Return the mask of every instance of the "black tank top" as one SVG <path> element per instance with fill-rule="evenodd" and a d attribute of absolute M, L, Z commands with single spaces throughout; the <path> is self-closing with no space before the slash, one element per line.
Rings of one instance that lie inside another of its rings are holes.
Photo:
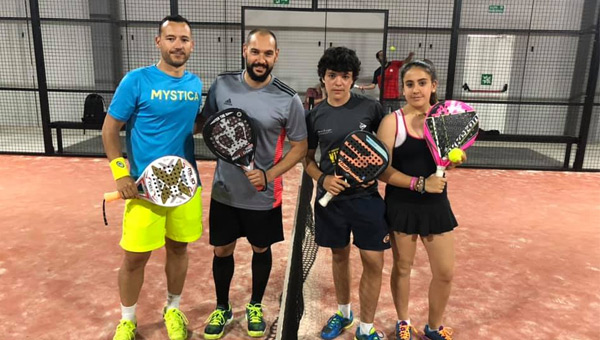
<path fill-rule="evenodd" d="M 426 143 L 425 139 L 416 137 L 408 133 L 401 109 L 391 114 L 396 114 L 397 124 L 397 129 L 396 140 L 403 131 L 406 137 L 403 143 L 392 150 L 392 166 L 397 170 L 407 175 L 415 177 L 423 176 L 425 178 L 436 172 L 436 166 Z M 432 202 L 438 202 L 441 200 L 447 200 L 447 186 L 441 194 L 418 193 L 407 188 L 402 188 L 387 184 L 385 189 L 386 195 L 385 200 L 392 199 L 409 203 Z"/>

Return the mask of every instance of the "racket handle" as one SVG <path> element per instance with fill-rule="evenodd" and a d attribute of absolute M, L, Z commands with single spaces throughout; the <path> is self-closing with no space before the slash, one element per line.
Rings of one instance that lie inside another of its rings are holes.
<path fill-rule="evenodd" d="M 326 192 L 326 193 L 320 200 L 319 198 L 319 203 L 322 207 L 326 207 L 331 199 L 333 198 L 333 196 L 330 192 Z"/>
<path fill-rule="evenodd" d="M 118 191 L 114 191 L 112 192 L 104 193 L 104 199 L 106 202 L 110 202 L 115 201 L 121 199 L 121 196 Z"/>
<path fill-rule="evenodd" d="M 436 174 L 437 177 L 444 177 L 445 168 L 447 167 L 438 165 L 437 167 Z"/>

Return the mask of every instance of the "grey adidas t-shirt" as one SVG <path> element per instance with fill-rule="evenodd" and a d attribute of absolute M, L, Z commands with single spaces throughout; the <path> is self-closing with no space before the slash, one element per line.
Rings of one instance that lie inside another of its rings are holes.
<path fill-rule="evenodd" d="M 295 91 L 274 76 L 269 84 L 259 89 L 252 88 L 243 80 L 243 70 L 219 75 L 210 88 L 202 114 L 206 118 L 221 110 L 234 107 L 243 109 L 254 122 L 257 132 L 257 143 L 255 157 L 255 167 L 266 170 L 279 162 L 283 156 L 284 141 L 286 137 L 291 141 L 301 141 L 307 138 L 304 110 L 301 100 Z M 267 192 L 258 192 L 249 182 L 241 168 L 218 159 L 214 177 L 211 198 L 221 203 L 240 208 L 254 210 L 269 210 L 281 205 L 283 189 L 283 184 L 281 176 L 268 184 Z"/>

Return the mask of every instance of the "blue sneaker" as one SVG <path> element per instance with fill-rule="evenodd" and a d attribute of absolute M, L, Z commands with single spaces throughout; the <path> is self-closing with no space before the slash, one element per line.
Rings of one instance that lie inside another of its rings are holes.
<path fill-rule="evenodd" d="M 352 327 L 353 323 L 354 323 L 353 318 L 353 313 L 351 312 L 349 318 L 344 318 L 341 312 L 337 311 L 333 316 L 329 318 L 326 325 L 323 328 L 321 332 L 321 338 L 328 340 L 333 339 L 340 335 L 343 330 Z"/>
<path fill-rule="evenodd" d="M 401 321 L 396 323 L 395 334 L 395 339 L 398 340 L 415 340 L 420 339 L 418 330 L 416 328 L 404 321 Z"/>
<path fill-rule="evenodd" d="M 358 327 L 355 335 L 354 340 L 379 340 L 383 339 L 383 335 L 381 335 L 376 331 L 374 327 L 373 327 L 368 335 L 364 334 L 361 334 L 360 329 L 360 327 Z"/>
<path fill-rule="evenodd" d="M 423 339 L 436 340 L 452 340 L 452 337 L 453 331 L 451 328 L 447 328 L 443 326 L 440 326 L 439 329 L 435 330 L 430 329 L 428 325 L 426 325 L 424 331 L 424 335 Z"/>

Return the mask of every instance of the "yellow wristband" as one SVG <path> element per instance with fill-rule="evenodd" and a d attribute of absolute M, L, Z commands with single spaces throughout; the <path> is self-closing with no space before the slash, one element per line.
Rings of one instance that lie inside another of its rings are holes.
<path fill-rule="evenodd" d="M 112 172 L 114 180 L 118 180 L 119 179 L 130 175 L 126 165 L 125 160 L 123 157 L 119 157 L 110 161 L 110 168 Z"/>

